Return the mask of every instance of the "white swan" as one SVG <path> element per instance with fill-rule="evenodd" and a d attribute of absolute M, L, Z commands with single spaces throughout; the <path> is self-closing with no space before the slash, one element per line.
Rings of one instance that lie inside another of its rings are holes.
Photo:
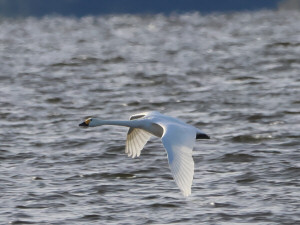
<path fill-rule="evenodd" d="M 204 133 L 200 130 L 175 118 L 164 115 L 158 112 L 145 112 L 147 113 L 142 113 L 131 116 L 129 121 L 107 121 L 94 118 L 90 118 L 78 125 L 81 126 L 92 127 L 104 125 L 116 125 L 130 127 L 127 136 L 125 152 L 133 158 L 140 155 L 141 151 L 152 135 L 160 137 L 167 152 L 169 164 L 173 177 L 176 183 L 184 196 L 189 196 L 191 193 L 191 189 L 194 171 L 194 162 L 192 156 L 192 150 L 196 139 L 209 139 L 209 136 Z"/>

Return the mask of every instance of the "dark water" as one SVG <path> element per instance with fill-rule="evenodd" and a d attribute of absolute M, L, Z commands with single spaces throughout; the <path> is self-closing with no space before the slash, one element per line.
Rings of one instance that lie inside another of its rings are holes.
<path fill-rule="evenodd" d="M 80 19 L 56 17 L 0 20 L 0 91 L 1 95 L 0 128 L 0 224 L 216 224 L 300 224 L 300 122 L 300 12 L 263 12 L 209 15 L 190 14 L 165 16 L 126 16 L 88 17 Z M 102 127 L 91 129 L 80 129 L 77 124 L 87 117 L 96 116 L 105 119 L 127 119 L 132 113 L 155 110 L 177 117 L 203 130 L 211 136 L 211 140 L 198 141 L 194 149 L 195 173 L 191 197 L 184 199 L 172 179 L 163 147 L 159 139 L 154 138 L 146 146 L 140 158 L 134 159 L 128 158 L 124 152 L 127 129 L 120 127 Z"/>

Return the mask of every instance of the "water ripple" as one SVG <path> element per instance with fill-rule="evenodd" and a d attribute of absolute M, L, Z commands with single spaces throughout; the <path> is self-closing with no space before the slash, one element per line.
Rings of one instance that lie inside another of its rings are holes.
<path fill-rule="evenodd" d="M 0 116 L 0 187 L 1 193 L 0 224 L 175 224 L 297 224 L 299 220 L 299 109 L 300 97 L 299 74 L 300 63 L 299 56 L 299 12 L 261 11 L 202 15 L 198 13 L 163 15 L 109 15 L 100 17 L 68 18 L 54 16 L 41 18 L 1 19 L 0 48 L 1 111 Z M 138 159 L 129 158 L 125 153 L 126 127 L 102 127 L 91 129 L 81 129 L 77 124 L 87 117 L 95 116 L 105 119 L 127 119 L 132 114 L 149 110 L 156 110 L 177 117 L 200 128 L 212 137 L 209 141 L 197 141 L 194 149 L 195 171 L 192 196 L 186 199 L 182 197 L 174 182 L 168 165 L 166 153 L 160 140 L 156 138 L 151 139 Z"/>

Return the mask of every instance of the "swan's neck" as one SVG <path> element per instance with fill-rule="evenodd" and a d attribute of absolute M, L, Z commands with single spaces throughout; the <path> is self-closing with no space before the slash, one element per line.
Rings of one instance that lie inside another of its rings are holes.
<path fill-rule="evenodd" d="M 105 125 L 114 125 L 130 127 L 138 127 L 138 121 L 133 121 L 135 120 L 129 121 L 120 121 L 110 120 L 106 120 L 94 119 L 93 117 L 93 120 L 91 124 L 90 123 L 90 127 L 100 126 Z"/>
<path fill-rule="evenodd" d="M 129 127 L 133 128 L 137 128 L 142 129 L 154 135 L 154 136 L 161 137 L 163 136 L 164 130 L 160 125 L 153 123 L 150 121 L 145 119 L 137 120 L 122 121 L 108 120 L 102 120 L 93 118 L 89 125 L 91 127 L 93 127 L 105 125 L 113 125 Z"/>

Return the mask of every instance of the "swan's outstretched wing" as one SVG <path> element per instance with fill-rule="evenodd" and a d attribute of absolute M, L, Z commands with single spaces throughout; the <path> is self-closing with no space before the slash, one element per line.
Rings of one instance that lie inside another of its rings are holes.
<path fill-rule="evenodd" d="M 125 152 L 127 153 L 129 157 L 135 158 L 136 156 L 139 157 L 142 150 L 145 145 L 148 141 L 152 135 L 149 133 L 141 129 L 135 128 L 130 128 L 127 135 L 126 146 Z"/>
<path fill-rule="evenodd" d="M 194 162 L 192 156 L 192 150 L 195 143 L 195 135 L 196 135 L 195 131 L 191 128 L 183 126 L 174 125 L 170 124 L 172 125 L 164 126 L 164 134 L 162 137 L 162 141 L 165 148 L 167 152 L 168 156 L 169 165 L 174 179 L 184 196 L 189 196 L 191 193 L 191 188 L 193 179 L 194 171 Z"/>
<path fill-rule="evenodd" d="M 146 131 L 136 128 L 131 128 L 128 130 L 126 144 L 125 153 L 127 153 L 129 157 L 135 158 L 136 156 L 139 157 L 141 152 L 141 151 L 152 135 Z M 146 113 L 142 113 L 140 114 L 132 115 L 129 120 L 133 120 L 142 118 L 148 114 Z"/>

